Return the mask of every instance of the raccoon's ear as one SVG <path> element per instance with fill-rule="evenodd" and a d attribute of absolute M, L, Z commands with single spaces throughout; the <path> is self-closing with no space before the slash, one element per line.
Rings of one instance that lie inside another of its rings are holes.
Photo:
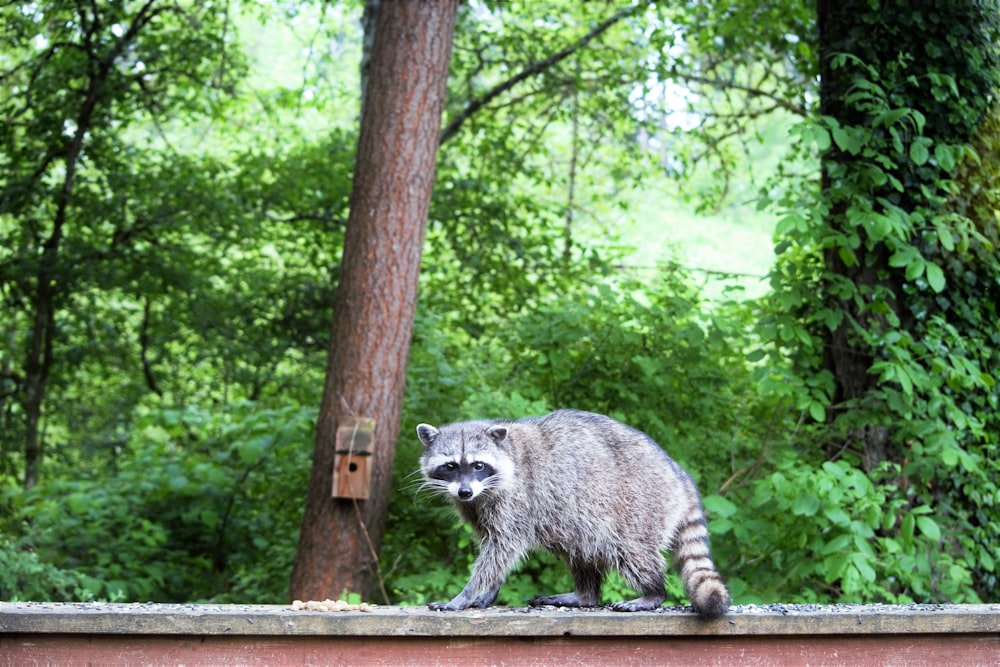
<path fill-rule="evenodd" d="M 417 426 L 416 430 L 418 437 L 425 447 L 430 447 L 437 438 L 439 434 L 439 430 L 428 424 L 422 423 Z"/>
<path fill-rule="evenodd" d="M 486 429 L 485 433 L 494 441 L 496 445 L 502 445 L 507 438 L 508 434 L 508 428 L 503 426 L 493 426 Z"/>

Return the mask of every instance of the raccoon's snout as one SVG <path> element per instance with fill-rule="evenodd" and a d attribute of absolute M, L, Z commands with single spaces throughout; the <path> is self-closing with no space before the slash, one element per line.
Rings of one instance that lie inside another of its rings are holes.
<path fill-rule="evenodd" d="M 457 500 L 467 502 L 476 498 L 486 490 L 497 486 L 497 477 L 496 470 L 489 464 L 479 460 L 469 462 L 463 458 L 459 461 L 449 460 L 424 473 L 427 480 L 435 480 L 436 485 Z"/>

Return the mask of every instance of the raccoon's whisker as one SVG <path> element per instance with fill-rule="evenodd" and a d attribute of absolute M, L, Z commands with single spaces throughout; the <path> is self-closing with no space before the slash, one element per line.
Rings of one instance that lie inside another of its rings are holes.
<path fill-rule="evenodd" d="M 448 493 L 448 485 L 446 482 L 442 482 L 438 480 L 426 480 L 418 486 L 417 491 L 419 493 L 425 492 L 434 493 Z"/>
<path fill-rule="evenodd" d="M 483 486 L 484 490 L 496 488 L 501 485 L 502 479 L 499 474 L 494 474 L 482 480 L 481 483 Z"/>
<path fill-rule="evenodd" d="M 418 480 L 422 479 L 420 470 L 416 470 L 409 473 L 405 476 L 404 480 Z"/>
<path fill-rule="evenodd" d="M 426 481 L 419 477 L 415 477 L 406 481 L 405 481 L 400 490 L 405 493 L 412 496 L 414 500 L 417 500 L 426 486 Z"/>
<path fill-rule="evenodd" d="M 401 491 L 411 492 L 415 492 L 427 482 L 420 476 L 420 472 L 419 470 L 409 474 L 405 477 L 401 486 Z"/>
<path fill-rule="evenodd" d="M 448 493 L 447 487 L 441 485 L 435 481 L 426 481 L 426 480 L 415 486 L 413 493 L 413 501 L 415 505 L 419 503 L 424 504 L 428 502 L 429 498 Z"/>

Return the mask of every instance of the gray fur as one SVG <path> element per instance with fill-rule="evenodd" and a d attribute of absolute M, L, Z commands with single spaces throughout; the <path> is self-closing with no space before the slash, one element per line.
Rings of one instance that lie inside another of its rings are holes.
<path fill-rule="evenodd" d="M 470 421 L 437 428 L 422 423 L 416 430 L 425 450 L 420 462 L 425 486 L 451 495 L 462 518 L 471 524 L 480 539 L 480 552 L 467 585 L 451 602 L 430 604 L 431 609 L 454 610 L 492 605 L 508 573 L 534 548 L 542 546 L 569 562 L 575 589 L 572 593 L 534 598 L 531 605 L 596 606 L 606 571 L 617 570 L 642 597 L 612 604 L 615 611 L 655 610 L 665 599 L 663 551 L 672 551 L 694 610 L 704 618 L 718 618 L 726 613 L 730 596 L 710 557 L 706 522 L 697 488 L 690 476 L 647 435 L 606 416 L 562 409 L 543 417 L 504 421 Z"/>

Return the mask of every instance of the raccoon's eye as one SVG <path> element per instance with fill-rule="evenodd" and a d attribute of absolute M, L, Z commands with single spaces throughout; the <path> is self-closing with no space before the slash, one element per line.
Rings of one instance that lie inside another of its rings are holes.
<path fill-rule="evenodd" d="M 449 472 L 453 472 L 457 470 L 458 466 L 456 463 L 452 462 L 448 462 L 443 466 L 446 471 Z"/>
<path fill-rule="evenodd" d="M 477 461 L 472 464 L 473 469 L 476 471 L 481 471 L 485 469 L 485 464 L 482 462 Z"/>

